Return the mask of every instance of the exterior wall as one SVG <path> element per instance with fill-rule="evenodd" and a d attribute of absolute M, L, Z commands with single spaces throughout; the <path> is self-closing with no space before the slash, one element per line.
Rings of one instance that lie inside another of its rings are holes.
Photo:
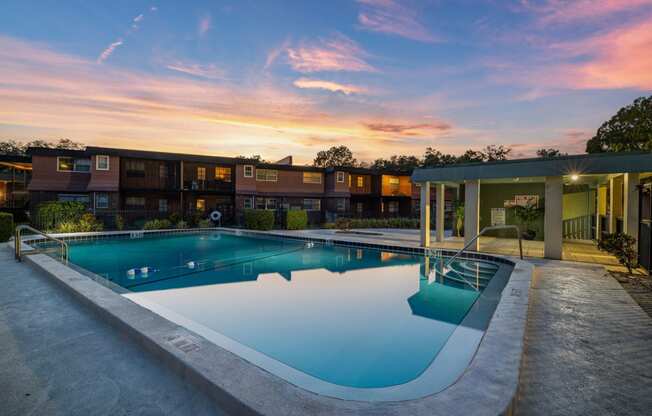
<path fill-rule="evenodd" d="M 56 191 L 79 192 L 86 192 L 91 179 L 92 169 L 91 172 L 61 172 L 57 170 L 57 156 L 32 156 L 32 179 L 28 189 L 31 191 Z"/>
<path fill-rule="evenodd" d="M 375 186 L 372 179 L 372 175 L 368 174 L 362 174 L 352 173 L 351 175 L 350 173 L 349 192 L 353 195 L 370 194 L 374 193 L 374 190 L 378 188 Z M 363 181 L 363 187 L 357 187 L 359 177 L 361 177 Z"/>
<path fill-rule="evenodd" d="M 349 187 L 349 182 L 351 174 L 348 172 L 342 170 L 338 171 L 329 172 L 325 174 L 325 192 L 328 194 L 350 194 Z M 337 172 L 342 172 L 344 177 L 344 182 L 337 182 Z"/>
<path fill-rule="evenodd" d="M 324 173 L 320 170 L 306 170 L 313 172 L 319 172 L 322 176 L 321 183 L 317 184 L 307 183 L 303 183 L 303 170 L 285 169 L 281 166 L 270 167 L 264 166 L 262 167 L 254 166 L 252 179 L 244 177 L 244 165 L 240 164 L 236 166 L 236 184 L 235 189 L 237 193 L 251 194 L 256 193 L 286 195 L 295 195 L 299 194 L 314 195 L 323 195 L 325 188 L 324 181 L 325 183 Z M 276 182 L 256 181 L 256 171 L 259 169 L 277 170 L 278 174 L 278 179 Z"/>
<path fill-rule="evenodd" d="M 97 170 L 97 156 L 93 155 L 91 158 L 91 165 L 90 180 L 87 186 L 87 191 L 111 191 L 116 192 L 119 190 L 120 182 L 120 158 L 117 156 L 109 156 L 109 170 Z"/>
<path fill-rule="evenodd" d="M 480 184 L 480 217 L 479 224 L 480 230 L 485 227 L 491 225 L 491 208 L 504 208 L 504 202 L 507 200 L 513 200 L 515 195 L 538 195 L 541 208 L 545 194 L 545 183 L 525 183 L 503 184 Z M 544 218 L 542 214 L 531 228 L 536 232 L 536 240 L 544 240 Z M 507 225 L 520 225 L 510 209 L 506 209 L 506 213 L 505 221 Z M 509 238 L 514 238 L 514 232 L 509 230 L 493 232 L 486 235 L 502 236 Z"/>

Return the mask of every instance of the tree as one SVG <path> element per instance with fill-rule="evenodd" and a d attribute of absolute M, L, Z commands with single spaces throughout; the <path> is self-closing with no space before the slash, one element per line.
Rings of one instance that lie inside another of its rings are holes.
<path fill-rule="evenodd" d="M 409 171 L 421 166 L 421 162 L 419 158 L 415 156 L 401 155 L 393 155 L 389 159 L 385 159 L 381 158 L 377 159 L 372 163 L 371 168 L 376 169 L 392 170 Z"/>
<path fill-rule="evenodd" d="M 314 160 L 313 165 L 317 167 L 355 167 L 357 162 L 349 148 L 344 145 L 339 146 L 334 146 L 326 151 L 320 151 Z"/>
<path fill-rule="evenodd" d="M 480 152 L 484 155 L 483 157 L 483 161 L 495 161 L 506 160 L 509 155 L 512 149 L 501 145 L 488 145 Z"/>
<path fill-rule="evenodd" d="M 652 151 L 652 96 L 648 97 L 641 97 L 637 99 L 631 104 L 620 109 L 617 114 L 601 125 L 594 137 L 589 140 L 586 145 L 586 153 L 592 153 L 634 151 Z"/>
<path fill-rule="evenodd" d="M 456 162 L 459 163 L 472 163 L 483 162 L 485 161 L 485 157 L 484 153 L 470 149 L 465 152 L 465 153 L 458 157 Z"/>
<path fill-rule="evenodd" d="M 445 154 L 431 147 L 428 147 L 425 152 L 421 163 L 423 167 L 437 167 L 444 166 L 456 163 L 457 159 L 454 155 Z"/>
<path fill-rule="evenodd" d="M 25 143 L 20 143 L 13 140 L 9 140 L 0 142 L 0 154 L 11 155 L 25 155 L 28 148 L 33 147 L 64 149 L 75 150 L 82 150 L 86 147 L 84 145 L 67 139 L 61 139 L 57 142 L 50 142 L 42 140 L 35 140 Z"/>
<path fill-rule="evenodd" d="M 545 159 L 559 157 L 563 156 L 567 156 L 567 153 L 562 153 L 559 149 L 551 148 L 545 149 L 547 148 L 541 148 L 536 151 L 536 153 L 539 158 L 543 158 Z"/>

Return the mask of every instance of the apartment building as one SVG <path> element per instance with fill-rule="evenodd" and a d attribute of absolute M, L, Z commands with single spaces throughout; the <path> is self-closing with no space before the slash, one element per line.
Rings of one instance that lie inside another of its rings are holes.
<path fill-rule="evenodd" d="M 68 150 L 37 148 L 30 149 L 33 173 L 29 189 L 33 209 L 44 201 L 57 200 L 81 201 L 98 216 L 107 218 L 119 214 L 129 223 L 140 220 L 166 217 L 173 213 L 188 216 L 206 217 L 215 209 L 221 213 L 224 224 L 242 223 L 244 210 L 252 208 L 275 210 L 278 214 L 278 222 L 282 225 L 284 211 L 294 209 L 307 210 L 310 224 L 318 224 L 343 216 L 370 218 L 389 217 L 413 217 L 418 215 L 419 188 L 410 181 L 410 172 L 386 171 L 350 167 L 326 168 L 293 165 L 291 156 L 273 164 L 249 159 L 145 151 L 98 147 L 89 147 L 84 150 Z M 447 200 L 452 200 L 452 195 L 447 195 Z"/>

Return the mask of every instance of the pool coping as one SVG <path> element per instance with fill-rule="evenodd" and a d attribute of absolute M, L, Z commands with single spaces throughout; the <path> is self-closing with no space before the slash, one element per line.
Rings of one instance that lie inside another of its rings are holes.
<path fill-rule="evenodd" d="M 125 332 L 175 370 L 186 380 L 199 386 L 213 397 L 226 411 L 238 414 L 283 415 L 312 415 L 335 414 L 364 415 L 370 414 L 453 415 L 481 414 L 494 415 L 508 414 L 512 411 L 517 390 L 533 265 L 525 261 L 514 261 L 498 256 L 471 253 L 469 257 L 497 260 L 514 265 L 514 269 L 474 357 L 457 382 L 440 392 L 418 399 L 391 402 L 383 401 L 370 402 L 338 399 L 319 395 L 300 388 L 272 374 L 181 326 L 177 325 L 124 297 L 75 270 L 44 254 L 33 254 L 24 257 L 27 262 L 42 270 L 110 323 Z M 349 242 L 342 239 L 326 239 L 296 236 L 296 239 L 370 248 L 404 251 L 423 254 L 424 248 Z M 269 232 L 256 232 L 219 228 L 209 229 L 244 234 L 260 234 L 284 238 L 294 238 L 284 234 Z M 88 238 L 129 234 L 129 232 L 79 233 L 71 237 Z"/>

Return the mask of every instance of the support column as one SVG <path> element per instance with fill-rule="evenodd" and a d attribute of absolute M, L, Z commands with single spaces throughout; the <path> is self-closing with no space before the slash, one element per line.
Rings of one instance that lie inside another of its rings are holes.
<path fill-rule="evenodd" d="M 611 177 L 609 183 L 610 188 L 609 211 L 609 233 L 615 233 L 617 230 L 617 221 L 618 217 L 622 215 L 622 183 L 623 179 L 620 175 L 616 177 Z"/>
<path fill-rule="evenodd" d="M 436 242 L 444 242 L 444 225 L 445 203 L 445 185 L 442 183 L 438 183 L 436 186 Z"/>
<path fill-rule="evenodd" d="M 480 184 L 479 180 L 469 180 L 465 182 L 465 193 L 464 236 L 465 244 L 468 244 L 472 239 L 478 235 L 479 231 L 480 189 Z M 476 239 L 474 243 L 467 249 L 474 251 L 479 251 L 479 241 Z"/>
<path fill-rule="evenodd" d="M 623 232 L 636 239 L 638 244 L 639 218 L 639 192 L 637 186 L 639 183 L 639 173 L 626 173 L 624 176 L 624 193 L 623 216 Z"/>
<path fill-rule="evenodd" d="M 430 182 L 422 182 L 420 189 L 420 234 L 421 232 L 420 241 L 422 247 L 430 247 Z"/>
<path fill-rule="evenodd" d="M 560 175 L 553 177 L 546 177 L 545 182 L 544 241 L 544 257 L 551 259 L 561 260 L 562 256 L 562 219 L 563 197 L 563 179 Z"/>

